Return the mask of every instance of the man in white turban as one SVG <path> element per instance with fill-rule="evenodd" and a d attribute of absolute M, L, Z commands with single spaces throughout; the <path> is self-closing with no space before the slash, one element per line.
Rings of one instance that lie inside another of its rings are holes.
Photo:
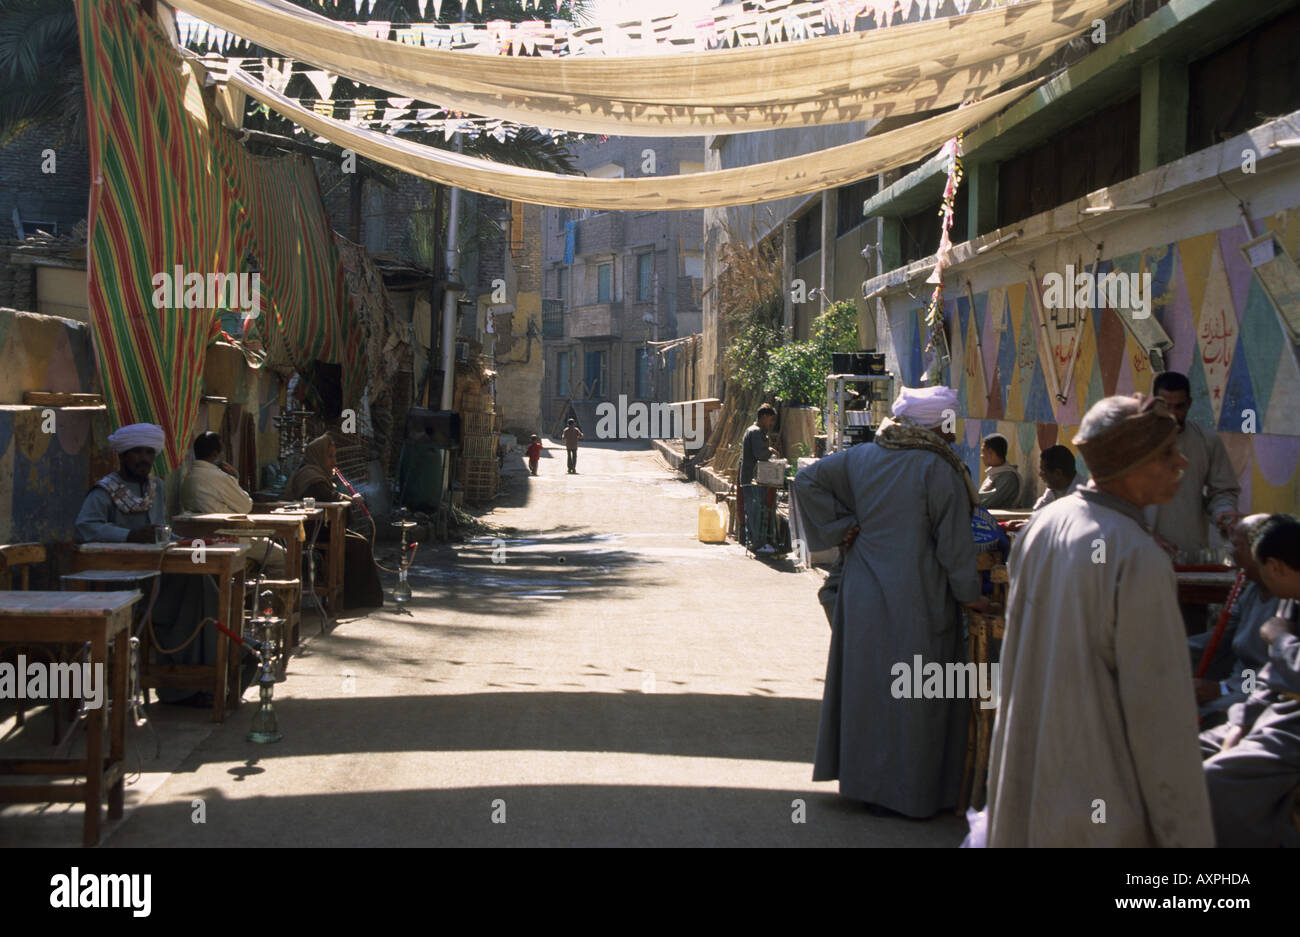
<path fill-rule="evenodd" d="M 118 457 L 119 469 L 99 479 L 87 494 L 75 523 L 80 542 L 155 543 L 157 529 L 168 524 L 163 482 L 152 474 L 153 462 L 165 445 L 165 433 L 157 424 L 139 423 L 122 427 L 108 437 L 108 443 Z M 177 647 L 186 642 L 202 619 L 216 616 L 219 596 L 211 576 L 162 575 L 152 613 L 154 632 L 162 647 Z M 173 655 L 158 655 L 163 664 L 200 665 L 216 662 L 216 630 L 209 624 L 202 635 Z M 188 690 L 159 689 L 158 696 L 164 702 L 211 708 L 212 695 Z"/>
<path fill-rule="evenodd" d="M 925 819 L 957 803 L 965 756 L 970 698 L 938 698 L 913 691 L 922 684 L 920 672 L 903 681 L 899 672 L 965 661 L 959 606 L 984 609 L 971 529 L 972 508 L 977 499 L 971 476 L 951 448 L 958 399 L 950 387 L 904 389 L 873 440 L 823 458 L 800 472 L 793 483 L 810 551 L 840 546 L 844 549 L 843 576 L 832 615 L 832 634 L 813 777 L 815 781 L 838 780 L 841 795 L 873 805 L 878 811 Z"/>
<path fill-rule="evenodd" d="M 155 541 L 155 528 L 167 525 L 166 507 L 161 480 L 152 475 L 152 466 L 157 454 L 165 447 L 165 435 L 161 427 L 146 422 L 122 427 L 108 437 L 108 444 L 118 456 L 119 469 L 99 479 L 87 495 L 76 521 L 77 535 L 82 542 L 120 542 L 151 543 Z"/>

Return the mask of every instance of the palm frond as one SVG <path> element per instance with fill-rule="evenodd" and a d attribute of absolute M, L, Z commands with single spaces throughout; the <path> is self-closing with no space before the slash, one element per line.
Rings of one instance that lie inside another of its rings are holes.
<path fill-rule="evenodd" d="M 79 62 L 79 45 L 76 14 L 72 0 L 0 0 L 0 78 L 34 83 L 46 68 L 59 68 L 71 62 Z"/>

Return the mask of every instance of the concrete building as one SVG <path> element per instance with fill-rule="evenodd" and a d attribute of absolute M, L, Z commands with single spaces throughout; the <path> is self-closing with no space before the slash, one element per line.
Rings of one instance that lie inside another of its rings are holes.
<path fill-rule="evenodd" d="M 981 437 L 997 430 L 1011 441 L 1010 462 L 1020 465 L 1024 503 L 1031 504 L 1041 486 L 1035 475 L 1039 451 L 1057 443 L 1070 444 L 1083 414 L 1101 396 L 1150 390 L 1155 373 L 1165 368 L 1189 374 L 1193 391 L 1192 421 L 1219 431 L 1240 477 L 1243 511 L 1295 511 L 1300 501 L 1300 359 L 1300 314 L 1295 293 L 1281 285 L 1300 279 L 1300 79 L 1292 52 L 1300 40 L 1300 4 L 1292 0 L 1174 0 L 1146 5 L 1145 17 L 1111 37 L 997 120 L 965 136 L 965 169 L 945 283 L 943 336 L 950 353 L 934 357 L 922 319 L 931 288 L 923 283 L 935 266 L 936 228 L 919 237 L 914 222 L 935 215 L 946 175 L 940 160 L 929 160 L 867 201 L 864 210 L 879 226 L 885 270 L 863 284 L 890 367 L 910 386 L 935 375 L 961 393 L 958 451 L 976 473 Z M 1094 300 L 1062 305 L 1048 291 L 1068 277 L 1125 274 L 1131 291 L 1108 290 Z"/>
<path fill-rule="evenodd" d="M 647 343 L 689 335 L 702 329 L 703 212 L 594 212 L 547 208 L 542 217 L 544 292 L 542 331 L 546 368 L 542 397 L 545 432 L 550 433 L 565 415 L 571 398 L 585 432 L 594 429 L 594 408 L 599 401 L 669 401 L 672 391 Z M 611 178 L 696 172 L 704 169 L 704 142 L 698 138 L 614 138 L 576 148 L 575 166 L 590 176 Z"/>
<path fill-rule="evenodd" d="M 545 432 L 542 417 L 542 391 L 545 361 L 542 338 L 543 210 L 540 206 L 484 198 L 484 204 L 499 207 L 501 235 L 490 249 L 481 253 L 477 265 L 476 328 L 497 374 L 495 381 L 496 400 L 503 417 L 503 431 L 526 441 L 529 434 Z"/>

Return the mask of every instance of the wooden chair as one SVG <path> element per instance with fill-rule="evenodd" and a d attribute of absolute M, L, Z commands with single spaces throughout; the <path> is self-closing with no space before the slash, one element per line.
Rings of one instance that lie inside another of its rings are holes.
<path fill-rule="evenodd" d="M 45 564 L 47 557 L 46 548 L 39 543 L 0 545 L 0 589 L 28 591 L 30 587 L 30 573 L 32 566 Z M 5 647 L 0 655 L 11 653 L 16 657 L 21 654 L 26 656 L 39 655 L 55 659 L 56 653 L 48 647 L 31 645 Z M 16 699 L 16 724 L 20 727 L 25 724 L 26 704 L 25 699 Z M 54 705 L 55 720 L 54 737 L 56 744 L 60 736 L 58 706 Z"/>
<path fill-rule="evenodd" d="M 989 613 L 967 612 L 969 643 L 969 662 L 985 666 L 990 664 L 990 649 L 993 641 L 1002 639 L 1005 634 L 1005 611 L 1009 577 L 1002 555 L 996 551 L 977 554 L 977 568 L 981 573 L 988 572 L 993 585 L 993 593 L 988 597 L 995 608 Z M 968 806 L 984 806 L 992 734 L 997 708 L 982 709 L 978 696 L 972 696 L 965 772 L 957 812 L 963 816 Z"/>

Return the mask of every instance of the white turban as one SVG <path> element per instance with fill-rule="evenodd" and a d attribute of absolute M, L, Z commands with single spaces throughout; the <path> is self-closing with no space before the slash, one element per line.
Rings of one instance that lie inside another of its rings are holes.
<path fill-rule="evenodd" d="M 932 428 L 940 426 L 950 414 L 955 418 L 958 399 L 957 392 L 946 386 L 931 386 L 933 387 L 913 388 L 903 387 L 898 397 L 893 403 L 892 412 L 895 417 L 908 419 L 925 428 Z"/>
<path fill-rule="evenodd" d="M 115 453 L 120 454 L 137 447 L 147 447 L 159 453 L 165 447 L 165 434 L 162 428 L 154 424 L 146 423 L 136 423 L 121 428 L 109 436 L 107 441 Z"/>

